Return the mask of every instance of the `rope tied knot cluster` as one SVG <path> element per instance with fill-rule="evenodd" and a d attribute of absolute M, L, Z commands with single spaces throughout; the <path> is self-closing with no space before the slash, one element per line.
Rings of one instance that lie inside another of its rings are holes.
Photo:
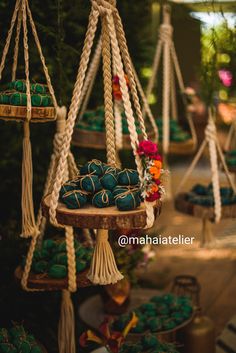
<path fill-rule="evenodd" d="M 113 13 L 117 10 L 116 7 L 116 0 L 91 0 L 92 6 L 96 11 L 98 11 L 101 16 L 103 16 L 108 13 L 108 12 Z"/>
<path fill-rule="evenodd" d="M 163 42 L 170 42 L 172 41 L 173 29 L 173 28 L 171 24 L 165 24 L 165 23 L 160 26 L 159 39 Z"/>

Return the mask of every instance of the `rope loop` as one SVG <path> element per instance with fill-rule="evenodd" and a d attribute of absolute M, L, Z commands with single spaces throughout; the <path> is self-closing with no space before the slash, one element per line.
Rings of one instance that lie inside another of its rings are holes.
<path fill-rule="evenodd" d="M 207 142 L 214 141 L 216 141 L 217 137 L 216 132 L 216 127 L 212 120 L 213 119 L 209 119 L 208 125 L 207 126 L 205 130 L 205 135 Z"/>

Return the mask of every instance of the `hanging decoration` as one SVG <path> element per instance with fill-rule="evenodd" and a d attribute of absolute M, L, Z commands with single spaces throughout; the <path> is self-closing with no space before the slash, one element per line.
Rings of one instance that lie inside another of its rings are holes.
<path fill-rule="evenodd" d="M 193 153 L 197 144 L 197 138 L 191 114 L 187 108 L 188 106 L 188 102 L 185 88 L 173 40 L 173 28 L 171 24 L 171 7 L 167 4 L 163 4 L 163 22 L 161 25 L 152 70 L 152 74 L 149 81 L 146 93 L 147 99 L 153 91 L 154 86 L 160 65 L 161 57 L 163 57 L 163 76 L 162 99 L 162 119 L 156 119 L 159 131 L 159 136 L 162 141 L 162 150 L 164 155 L 171 154 L 186 154 Z M 191 135 L 184 131 L 183 131 L 178 122 L 177 100 L 176 93 L 175 73 L 177 78 L 177 82 L 179 86 L 185 108 L 185 112 Z"/>
<path fill-rule="evenodd" d="M 22 199 L 21 203 L 22 209 L 22 237 L 27 237 L 35 235 L 38 231 L 35 219 L 34 211 L 32 185 L 33 175 L 32 157 L 30 137 L 30 122 L 45 122 L 53 120 L 56 118 L 57 103 L 44 57 L 29 5 L 28 0 L 17 0 L 16 3 L 0 64 L 0 79 L 2 82 L 2 76 L 14 29 L 16 26 L 16 33 L 12 72 L 12 82 L 8 84 L 7 91 L 0 93 L 0 118 L 9 121 L 23 121 L 24 136 L 23 141 L 22 176 Z M 30 82 L 29 59 L 28 26 L 27 20 L 29 22 L 42 65 L 47 85 L 43 85 Z M 16 76 L 18 60 L 21 31 L 23 32 L 23 44 L 25 68 L 25 80 L 17 80 Z"/>

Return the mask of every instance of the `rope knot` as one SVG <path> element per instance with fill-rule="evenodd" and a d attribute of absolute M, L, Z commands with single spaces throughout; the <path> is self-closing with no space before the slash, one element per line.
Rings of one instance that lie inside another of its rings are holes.
<path fill-rule="evenodd" d="M 160 27 L 159 37 L 162 42 L 171 42 L 172 38 L 173 31 L 173 27 L 169 24 L 162 24 Z"/>
<path fill-rule="evenodd" d="M 215 125 L 212 120 L 210 120 L 205 130 L 205 135 L 208 142 L 214 140 L 216 140 L 216 129 Z"/>
<path fill-rule="evenodd" d="M 109 12 L 113 13 L 114 12 L 116 11 L 116 0 L 91 0 L 92 5 L 95 10 L 98 11 L 101 16 L 105 15 Z"/>

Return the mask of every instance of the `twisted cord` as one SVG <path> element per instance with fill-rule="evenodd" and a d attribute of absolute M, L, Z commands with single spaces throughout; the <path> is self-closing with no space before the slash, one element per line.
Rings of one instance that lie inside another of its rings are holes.
<path fill-rule="evenodd" d="M 59 192 L 62 184 L 67 163 L 67 158 L 69 153 L 71 140 L 76 117 L 78 113 L 78 103 L 80 102 L 82 90 L 89 60 L 96 30 L 97 27 L 98 17 L 99 14 L 93 7 L 89 19 L 89 23 L 82 54 L 79 68 L 75 85 L 72 99 L 69 112 L 62 146 L 61 153 L 57 169 L 56 177 L 54 185 L 50 202 L 50 207 L 49 211 L 50 217 L 50 221 L 58 226 L 59 226 L 56 220 L 56 210 L 58 203 Z"/>
<path fill-rule="evenodd" d="M 76 275 L 76 260 L 74 242 L 74 238 L 73 229 L 74 228 L 66 226 L 68 227 L 65 227 L 66 245 L 68 262 L 68 288 L 70 292 L 74 292 L 77 290 Z"/>
<path fill-rule="evenodd" d="M 116 164 L 116 150 L 115 131 L 115 127 L 113 105 L 112 78 L 111 59 L 111 55 L 110 40 L 105 16 L 102 19 L 102 45 L 103 67 L 104 89 L 105 120 L 106 134 L 107 160 L 108 164 L 115 166 Z"/>
<path fill-rule="evenodd" d="M 12 18 L 11 23 L 7 36 L 6 41 L 3 52 L 0 67 L 0 81 L 2 77 L 2 73 L 5 66 L 6 56 L 7 56 L 11 40 L 13 31 L 17 17 L 21 3 L 22 0 L 17 0 L 16 3 Z"/>
<path fill-rule="evenodd" d="M 16 31 L 15 44 L 13 60 L 12 75 L 12 81 L 15 81 L 16 77 L 16 73 L 18 61 L 19 47 L 19 43 L 21 30 L 22 20 L 22 9 L 19 9 L 18 14 L 18 19 Z"/>

